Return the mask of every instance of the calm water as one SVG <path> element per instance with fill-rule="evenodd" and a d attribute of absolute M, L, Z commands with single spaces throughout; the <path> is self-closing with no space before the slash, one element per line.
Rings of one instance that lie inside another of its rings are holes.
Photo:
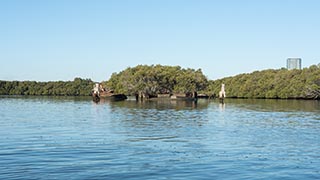
<path fill-rule="evenodd" d="M 90 98 L 2 97 L 0 101 L 0 179 L 320 179 L 320 102 L 316 101 L 252 100 L 227 100 L 224 106 L 215 101 L 201 101 L 196 104 L 183 102 L 170 102 L 162 101 L 139 103 L 134 101 L 93 103 Z"/>

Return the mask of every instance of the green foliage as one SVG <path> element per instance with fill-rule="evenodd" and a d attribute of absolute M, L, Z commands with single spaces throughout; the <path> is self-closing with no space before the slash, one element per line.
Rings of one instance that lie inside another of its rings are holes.
<path fill-rule="evenodd" d="M 131 95 L 136 94 L 140 92 L 146 93 L 150 95 L 154 95 L 164 93 L 184 92 L 201 91 L 206 89 L 208 84 L 208 80 L 202 73 L 201 69 L 196 70 L 192 69 L 184 69 L 179 66 L 171 66 L 153 65 L 149 66 L 145 65 L 139 65 L 132 68 L 130 67 L 119 73 L 113 73 L 111 77 L 108 81 L 104 83 L 107 87 L 116 91 L 117 92 L 126 94 Z"/>
<path fill-rule="evenodd" d="M 196 70 L 192 69 L 184 69 L 179 66 L 145 65 L 139 65 L 132 68 L 130 67 L 118 73 L 113 73 L 110 79 L 103 83 L 104 87 L 111 89 L 118 93 L 122 93 L 128 95 L 133 95 L 140 92 L 152 95 L 167 93 L 184 93 L 196 91 L 210 95 L 217 95 L 220 90 L 222 82 L 225 84 L 226 92 L 227 97 L 240 98 L 262 98 L 285 99 L 297 98 L 298 99 L 320 99 L 320 65 L 315 65 L 299 70 L 288 70 L 283 68 L 276 70 L 271 69 L 244 74 L 240 74 L 236 76 L 223 78 L 218 80 L 207 80 L 200 69 Z M 0 95 L 43 95 L 66 96 L 83 96 L 90 95 L 94 82 L 89 79 L 76 78 L 72 81 L 41 82 L 31 81 L 0 81 Z"/>
<path fill-rule="evenodd" d="M 241 98 L 265 98 L 294 99 L 319 99 L 320 95 L 320 66 L 313 65 L 308 68 L 305 68 L 301 70 L 289 70 L 285 69 L 256 71 L 249 74 L 241 74 L 233 77 L 229 77 L 209 82 L 208 90 L 216 93 L 217 94 L 220 90 L 221 84 L 224 83 L 226 87 L 226 94 L 228 97 Z"/>
<path fill-rule="evenodd" d="M 87 79 L 75 78 L 74 81 L 67 81 L 47 82 L 25 81 L 0 81 L 0 95 L 35 95 L 56 96 L 86 96 L 91 94 L 91 90 L 93 86 L 94 82 L 93 82 L 89 79 Z"/>

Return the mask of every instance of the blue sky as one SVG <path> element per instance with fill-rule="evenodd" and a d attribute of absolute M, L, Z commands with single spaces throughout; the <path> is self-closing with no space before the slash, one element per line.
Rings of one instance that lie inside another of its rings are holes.
<path fill-rule="evenodd" d="M 87 78 L 97 81 L 108 80 L 111 74 L 139 64 L 149 64 L 178 65 L 185 68 L 202 69 L 204 74 L 211 79 L 215 79 L 265 69 L 278 69 L 286 66 L 286 57 L 301 57 L 303 68 L 320 62 L 320 0 L 219 0 L 100 0 L 0 0 L 0 80 L 27 80 L 46 81 L 71 80 L 76 77 Z"/>

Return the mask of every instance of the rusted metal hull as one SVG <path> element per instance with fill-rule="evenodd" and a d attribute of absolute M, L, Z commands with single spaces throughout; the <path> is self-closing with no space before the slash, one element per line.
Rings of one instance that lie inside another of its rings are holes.
<path fill-rule="evenodd" d="M 100 98 L 114 100 L 112 101 L 117 101 L 126 100 L 127 98 L 128 97 L 123 94 L 112 94 L 106 95 L 102 93 L 101 95 L 100 93 Z"/>
<path fill-rule="evenodd" d="M 127 96 L 123 94 L 118 94 L 108 93 L 104 93 L 102 91 L 99 95 L 95 94 L 92 94 L 93 100 L 93 101 L 98 102 L 101 100 L 99 99 L 104 99 L 112 101 L 119 101 L 126 100 L 127 98 Z"/>
<path fill-rule="evenodd" d="M 197 95 L 196 97 L 192 96 L 188 96 L 185 94 L 173 94 L 170 98 L 171 100 L 175 100 L 190 101 L 197 101 Z"/>

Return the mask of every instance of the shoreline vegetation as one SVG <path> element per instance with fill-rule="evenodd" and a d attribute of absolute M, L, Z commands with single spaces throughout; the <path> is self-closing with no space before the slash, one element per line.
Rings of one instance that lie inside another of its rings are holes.
<path fill-rule="evenodd" d="M 142 93 L 149 95 L 151 97 L 161 94 L 165 94 L 188 93 L 195 92 L 213 97 L 217 97 L 221 87 L 221 83 L 226 85 L 226 98 L 245 98 L 268 99 L 320 99 L 320 66 L 315 65 L 299 70 L 288 70 L 284 68 L 280 69 L 270 69 L 241 74 L 216 80 L 210 80 L 202 73 L 201 69 L 186 69 L 179 66 L 147 65 L 139 65 L 134 67 L 129 67 L 118 73 L 113 73 L 109 80 L 102 82 L 103 86 L 117 93 L 121 93 L 130 96 Z M 75 78 L 73 81 L 53 81 L 47 82 L 25 81 L 6 81 L 0 80 L 0 95 L 23 95 L 46 96 L 90 96 L 95 82 L 90 79 Z"/>

